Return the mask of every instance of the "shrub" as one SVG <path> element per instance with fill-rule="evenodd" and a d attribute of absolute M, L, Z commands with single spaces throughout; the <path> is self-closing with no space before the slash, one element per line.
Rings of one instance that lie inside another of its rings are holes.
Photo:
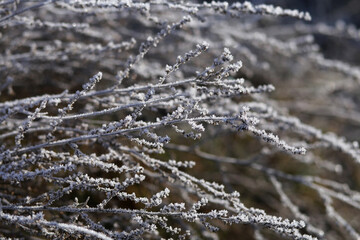
<path fill-rule="evenodd" d="M 162 238 L 201 239 L 234 238 L 277 239 L 281 237 L 296 239 L 359 239 L 357 219 L 360 207 L 359 178 L 360 149 L 357 143 L 338 136 L 334 132 L 350 135 L 359 125 L 359 93 L 360 70 L 348 63 L 323 57 L 313 35 L 336 39 L 348 38 L 357 44 L 360 38 L 359 31 L 343 23 L 337 26 L 306 24 L 311 18 L 309 13 L 266 5 L 218 2 L 202 3 L 165 0 L 138 1 L 132 0 L 105 0 L 13 1 L 2 1 L 0 74 L 1 78 L 0 129 L 0 184 L 0 236 L 11 238 L 39 237 L 53 239 L 77 238 L 104 239 L 158 239 Z M 331 116 L 330 123 L 312 116 L 316 114 Z M 303 121 L 291 115 L 299 115 Z"/>

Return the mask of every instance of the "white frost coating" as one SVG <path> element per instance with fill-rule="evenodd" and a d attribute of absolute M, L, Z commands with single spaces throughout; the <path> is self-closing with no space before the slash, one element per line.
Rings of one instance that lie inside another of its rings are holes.
<path fill-rule="evenodd" d="M 341 129 L 335 126 L 336 135 L 308 125 L 291 115 L 299 115 L 308 121 L 296 103 L 321 98 L 335 109 L 334 124 L 339 124 L 337 117 L 341 116 L 345 127 L 350 128 L 340 107 L 358 114 L 358 86 L 347 77 L 360 78 L 357 68 L 343 62 L 324 58 L 311 30 L 332 36 L 345 32 L 356 42 L 355 30 L 339 26 L 337 32 L 327 28 L 303 29 L 301 34 L 296 26 L 282 25 L 289 17 L 310 21 L 309 13 L 263 4 L 241 3 L 156 0 L 145 1 L 129 0 L 107 0 L 15 1 L 1 2 L 0 22 L 1 34 L 0 73 L 3 80 L 0 84 L 0 176 L 2 187 L 0 191 L 0 206 L 1 234 L 6 235 L 13 226 L 21 229 L 16 237 L 65 238 L 128 239 L 201 239 L 226 235 L 227 224 L 249 224 L 257 237 L 271 235 L 293 239 L 322 239 L 340 235 L 343 239 L 358 237 L 358 224 L 344 214 L 349 206 L 356 215 L 360 209 L 360 193 L 350 188 L 357 185 L 350 170 L 358 171 L 360 155 L 358 143 L 349 141 L 340 136 Z M 260 208 L 250 208 L 255 201 L 273 209 L 273 216 Z M 318 221 L 333 221 L 338 229 L 332 230 Z M 339 213 L 332 203 L 335 198 L 345 208 Z M 319 192 L 322 201 L 314 198 L 307 190 Z M 306 107 L 310 114 L 323 114 Z M 272 19 L 280 16 L 284 17 L 279 22 Z M 312 209 L 326 208 L 327 212 Z M 337 73 L 345 77 L 339 81 Z"/>

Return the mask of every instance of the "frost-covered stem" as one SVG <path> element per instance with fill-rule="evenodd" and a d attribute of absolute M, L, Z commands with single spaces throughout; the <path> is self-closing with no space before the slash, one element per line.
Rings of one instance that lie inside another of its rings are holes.
<path fill-rule="evenodd" d="M 356 240 L 360 239 L 360 235 L 344 218 L 336 211 L 332 205 L 332 199 L 326 194 L 321 190 L 318 190 L 318 192 L 322 199 L 324 200 L 327 214 L 336 224 L 340 229 L 343 229 L 348 232 L 352 239 Z"/>
<path fill-rule="evenodd" d="M 49 221 L 42 219 L 42 215 L 40 218 L 36 216 L 35 218 L 30 217 L 13 215 L 1 212 L 0 213 L 0 218 L 7 222 L 18 224 L 22 224 L 26 226 L 30 226 L 49 227 L 59 229 L 67 232 L 74 233 L 72 232 L 80 233 L 85 235 L 94 237 L 100 239 L 107 240 L 111 240 L 113 239 L 109 237 L 102 233 L 100 233 L 84 227 L 72 224 L 62 223 L 57 222 L 53 221 Z"/>

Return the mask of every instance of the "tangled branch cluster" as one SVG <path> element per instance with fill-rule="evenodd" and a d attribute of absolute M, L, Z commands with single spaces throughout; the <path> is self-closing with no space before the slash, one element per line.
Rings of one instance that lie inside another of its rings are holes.
<path fill-rule="evenodd" d="M 321 34 L 331 37 L 345 36 L 355 41 L 360 41 L 360 32 L 346 31 L 346 26 L 308 25 L 302 22 L 291 28 L 280 22 L 285 19 L 311 20 L 309 13 L 266 5 L 254 5 L 248 2 L 229 4 L 225 2 L 200 3 L 165 0 L 51 0 L 33 1 L 12 0 L 0 2 L 0 51 L 0 140 L 0 236 L 10 238 L 37 236 L 52 239 L 162 239 L 216 239 L 220 236 L 231 238 L 225 233 L 240 234 L 246 239 L 277 239 L 281 237 L 296 239 L 359 239 L 360 224 L 350 216 L 360 213 L 360 192 L 348 168 L 359 170 L 360 152 L 358 143 L 311 126 L 290 115 L 288 109 L 293 112 L 320 112 L 316 107 L 333 93 L 346 93 L 346 97 L 334 96 L 327 114 L 358 124 L 360 100 L 356 96 L 360 81 L 360 69 L 350 64 L 326 58 L 321 54 L 312 34 Z M 307 105 L 299 100 L 311 97 L 314 104 Z M 290 76 L 286 83 L 280 76 Z M 225 148 L 220 142 L 230 143 Z"/>

